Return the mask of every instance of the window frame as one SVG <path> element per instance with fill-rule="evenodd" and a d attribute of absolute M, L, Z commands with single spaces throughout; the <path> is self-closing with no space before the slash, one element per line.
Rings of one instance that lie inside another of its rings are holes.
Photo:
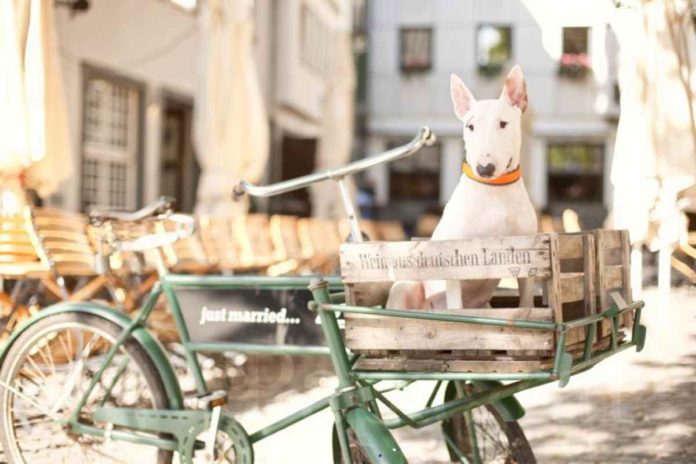
<path fill-rule="evenodd" d="M 145 84 L 122 74 L 103 67 L 83 61 L 81 70 L 82 82 L 80 109 L 81 113 L 80 154 L 80 159 L 78 171 L 79 197 L 80 209 L 84 211 L 86 206 L 84 195 L 85 184 L 85 163 L 89 161 L 97 161 L 103 163 L 115 163 L 121 161 L 121 153 L 107 146 L 101 146 L 91 143 L 87 138 L 87 96 L 89 81 L 98 79 L 106 81 L 114 85 L 128 87 L 135 105 L 130 116 L 130 123 L 137 133 L 131 135 L 130 147 L 124 148 L 131 151 L 127 169 L 133 169 L 134 173 L 128 182 L 126 203 L 126 207 L 132 209 L 142 206 L 144 185 L 143 184 L 145 163 L 144 154 L 144 142 Z M 102 198 L 109 196 L 108 192 L 102 194 Z"/>
<path fill-rule="evenodd" d="M 399 68 L 402 74 L 408 74 L 423 73 L 431 71 L 433 69 L 434 41 L 434 28 L 430 25 L 423 25 L 419 26 L 401 26 L 399 29 Z M 406 55 L 406 36 L 410 33 L 427 33 L 428 42 L 427 47 L 427 63 L 420 65 L 408 64 L 405 59 Z"/>
<path fill-rule="evenodd" d="M 477 67 L 496 65 L 499 65 L 501 68 L 513 60 L 514 60 L 514 25 L 509 23 L 483 22 L 477 24 L 475 32 L 474 49 L 474 56 Z M 499 29 L 507 29 L 509 32 L 509 45 L 508 58 L 501 63 L 487 62 L 489 63 L 481 63 L 479 60 L 479 31 L 485 27 L 493 27 Z"/>
<path fill-rule="evenodd" d="M 422 150 L 432 150 L 437 153 L 420 153 L 389 164 L 387 171 L 389 189 L 388 191 L 389 201 L 400 202 L 406 202 L 439 203 L 442 189 L 441 174 L 443 167 L 444 156 L 443 155 L 443 145 L 437 141 L 434 145 L 422 148 Z M 433 196 L 424 197 L 421 193 L 417 194 L 404 196 L 403 195 L 395 196 L 392 175 L 432 175 L 436 181 L 435 183 L 436 189 Z M 420 165 L 411 170 L 398 170 L 399 163 L 405 162 L 409 162 L 413 163 L 413 160 L 423 159 L 428 156 L 430 157 L 437 156 L 437 168 L 430 170 L 425 170 Z M 387 144 L 387 150 L 402 145 L 408 140 L 404 139 L 392 139 Z"/>
<path fill-rule="evenodd" d="M 568 54 L 573 55 L 579 55 L 585 53 L 588 57 L 590 56 L 591 28 L 590 26 L 563 26 L 561 30 L 561 54 L 564 55 Z M 576 52 L 572 52 L 566 51 L 566 31 L 572 29 L 576 29 L 574 30 L 585 29 L 585 51 Z"/>
<path fill-rule="evenodd" d="M 562 139 L 551 139 L 546 141 L 545 153 L 546 169 L 546 181 L 547 201 L 549 205 L 553 203 L 560 204 L 604 204 L 607 152 L 607 148 L 606 141 L 597 139 L 578 140 L 570 139 L 566 140 Z M 599 150 L 600 156 L 599 167 L 595 170 L 574 172 L 570 170 L 565 171 L 561 170 L 552 171 L 550 159 L 551 155 L 551 150 L 553 146 L 569 147 L 578 146 L 591 147 Z M 564 178 L 569 180 L 576 179 L 589 178 L 593 177 L 597 179 L 597 192 L 593 198 L 581 199 L 559 198 L 552 198 L 554 190 L 551 188 L 552 178 Z"/>

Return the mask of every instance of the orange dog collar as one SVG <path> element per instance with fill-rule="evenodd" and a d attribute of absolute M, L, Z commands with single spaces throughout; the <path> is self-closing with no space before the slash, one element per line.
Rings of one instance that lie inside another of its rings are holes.
<path fill-rule="evenodd" d="M 511 184 L 519 180 L 521 176 L 521 170 L 518 166 L 518 168 L 499 177 L 492 179 L 487 179 L 476 175 L 470 166 L 465 161 L 462 165 L 462 173 L 473 180 L 483 184 L 502 186 Z"/>

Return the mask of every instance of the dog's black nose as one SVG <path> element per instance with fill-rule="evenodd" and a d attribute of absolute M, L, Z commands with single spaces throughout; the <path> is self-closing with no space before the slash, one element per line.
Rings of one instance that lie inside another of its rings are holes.
<path fill-rule="evenodd" d="M 487 178 L 491 177 L 494 173 L 495 172 L 495 168 L 494 164 L 490 163 L 488 163 L 488 164 L 484 166 L 480 164 L 477 165 L 476 170 L 479 175 L 479 176 Z"/>

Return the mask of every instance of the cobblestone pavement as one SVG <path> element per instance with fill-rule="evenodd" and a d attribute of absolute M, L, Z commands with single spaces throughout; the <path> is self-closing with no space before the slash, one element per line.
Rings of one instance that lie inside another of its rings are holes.
<path fill-rule="evenodd" d="M 627 351 L 572 379 L 565 389 L 552 384 L 521 393 L 518 397 L 528 411 L 521 423 L 541 464 L 640 463 L 696 463 L 696 323 L 696 291 L 680 289 L 673 293 L 669 310 L 659 309 L 655 291 L 648 291 L 644 296 L 647 306 L 643 313 L 648 330 L 648 344 L 642 353 Z M 253 357 L 239 367 L 240 359 L 219 357 L 214 366 L 211 359 L 205 373 L 215 386 L 229 389 L 231 401 L 228 407 L 251 433 L 329 394 L 335 386 L 328 361 L 323 358 Z M 256 463 L 323 464 L 331 462 L 331 437 L 332 418 L 330 412 L 325 411 L 258 443 L 256 449 Z M 411 463 L 448 463 L 437 425 L 426 429 L 399 431 L 398 438 Z M 391 396 L 407 410 L 421 408 L 429 393 L 429 384 L 423 383 Z M 191 380 L 183 377 L 184 387 Z"/>
<path fill-rule="evenodd" d="M 644 295 L 647 305 L 643 313 L 648 332 L 647 347 L 640 353 L 629 350 L 572 379 L 569 385 L 561 390 L 555 383 L 521 393 L 518 397 L 528 411 L 521 423 L 541 464 L 688 463 L 696 463 L 696 304 L 696 290 L 675 289 L 667 310 L 659 307 L 656 292 L 649 289 Z M 266 443 L 260 442 L 257 449 L 258 463 L 330 463 L 330 414 L 324 413 L 278 434 Z M 314 398 L 330 393 L 333 381 L 326 377 L 302 393 L 290 391 L 278 394 L 272 403 L 262 404 L 239 412 L 240 419 L 253 430 L 308 403 Z M 411 463 L 442 463 L 447 462 L 437 426 L 423 430 L 402 432 L 398 437 Z M 415 386 L 396 396 L 398 402 L 410 409 L 423 404 L 428 394 L 427 388 Z"/>

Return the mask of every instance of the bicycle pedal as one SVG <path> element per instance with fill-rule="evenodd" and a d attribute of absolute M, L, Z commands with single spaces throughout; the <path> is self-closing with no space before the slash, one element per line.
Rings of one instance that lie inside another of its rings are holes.
<path fill-rule="evenodd" d="M 214 391 L 186 397 L 185 402 L 186 407 L 190 409 L 201 410 L 210 410 L 218 406 L 222 406 L 227 403 L 227 393 L 223 390 L 216 390 Z"/>

